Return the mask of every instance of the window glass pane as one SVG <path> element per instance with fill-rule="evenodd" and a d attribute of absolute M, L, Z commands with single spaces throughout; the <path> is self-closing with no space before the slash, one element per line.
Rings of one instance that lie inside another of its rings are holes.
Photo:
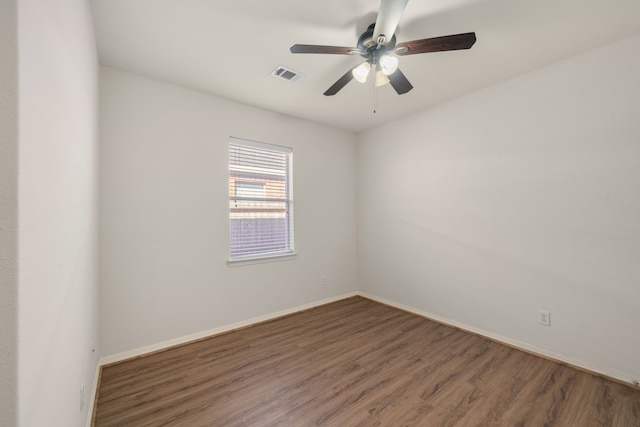
<path fill-rule="evenodd" d="M 266 255 L 293 253 L 293 215 L 291 191 L 291 170 L 292 152 L 288 148 L 240 140 L 233 138 L 229 145 L 230 245 L 231 260 Z"/>

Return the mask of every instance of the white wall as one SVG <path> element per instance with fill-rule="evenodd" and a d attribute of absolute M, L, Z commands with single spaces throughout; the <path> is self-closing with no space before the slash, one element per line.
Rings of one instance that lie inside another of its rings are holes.
<path fill-rule="evenodd" d="M 13 426 L 17 421 L 17 303 L 18 289 L 17 230 L 18 216 L 17 193 L 18 154 L 17 145 L 18 132 L 17 63 L 17 6 L 15 0 L 1 0 L 0 5 L 0 426 Z"/>
<path fill-rule="evenodd" d="M 347 293 L 357 290 L 356 263 L 356 217 L 355 184 L 356 148 L 354 135 L 110 68 L 101 68 L 100 233 L 101 289 L 100 293 L 101 341 L 102 355 L 107 356 L 151 345 Z M 299 256 L 294 260 L 228 268 L 228 174 L 227 157 L 229 136 L 294 147 L 295 246 Z M 322 274 L 328 275 L 328 285 L 320 286 Z"/>
<path fill-rule="evenodd" d="M 89 6 L 86 0 L 49 1 L 43 0 L 19 0 L 18 5 L 19 88 L 19 244 L 19 335 L 18 340 L 19 426 L 84 426 L 90 407 L 80 411 L 80 385 L 85 384 L 85 400 L 88 404 L 98 358 L 90 346 L 97 341 L 97 136 L 97 59 Z"/>
<path fill-rule="evenodd" d="M 622 378 L 640 378 L 638 326 L 640 322 L 640 124 L 640 34 L 636 36 L 497 85 L 361 135 L 359 145 L 359 279 L 364 291 L 454 322 L 551 352 Z M 551 328 L 537 325 L 537 309 L 551 310 Z"/>

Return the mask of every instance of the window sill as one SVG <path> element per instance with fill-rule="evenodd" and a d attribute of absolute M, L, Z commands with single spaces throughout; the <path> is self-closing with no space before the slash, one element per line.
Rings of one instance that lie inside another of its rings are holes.
<path fill-rule="evenodd" d="M 227 262 L 228 267 L 234 267 L 246 265 L 259 264 L 271 262 L 284 261 L 294 259 L 297 257 L 297 253 L 291 251 L 291 253 L 262 256 L 249 258 L 236 259 L 234 260 L 229 259 Z"/>

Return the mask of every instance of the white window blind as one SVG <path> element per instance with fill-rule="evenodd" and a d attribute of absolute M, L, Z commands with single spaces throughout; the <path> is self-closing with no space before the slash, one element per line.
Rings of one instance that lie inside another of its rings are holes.
<path fill-rule="evenodd" d="M 292 254 L 294 249 L 292 179 L 292 149 L 290 148 L 239 139 L 231 137 L 229 145 L 229 180 L 230 250 L 230 260 L 238 260 Z"/>

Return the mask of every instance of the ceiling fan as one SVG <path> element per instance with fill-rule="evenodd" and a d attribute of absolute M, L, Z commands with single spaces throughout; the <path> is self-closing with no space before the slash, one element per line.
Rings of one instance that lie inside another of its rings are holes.
<path fill-rule="evenodd" d="M 323 93 L 327 96 L 335 95 L 348 83 L 354 78 L 361 82 L 365 82 L 372 69 L 375 77 L 376 87 L 389 83 L 398 94 L 404 94 L 411 90 L 413 86 L 398 67 L 398 56 L 453 50 L 470 49 L 477 39 L 474 32 L 409 41 L 396 44 L 395 32 L 408 0 L 382 0 L 376 22 L 370 25 L 366 31 L 358 38 L 357 47 L 349 47 L 295 44 L 290 49 L 291 53 L 359 55 L 365 59 L 361 64 L 349 70 Z"/>

